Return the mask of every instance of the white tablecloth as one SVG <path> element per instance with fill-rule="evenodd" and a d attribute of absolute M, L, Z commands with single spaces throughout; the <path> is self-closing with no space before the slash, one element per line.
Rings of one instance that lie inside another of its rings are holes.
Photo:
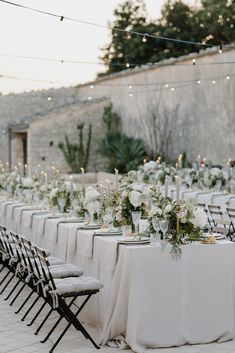
<path fill-rule="evenodd" d="M 82 316 L 85 322 L 99 326 L 102 330 L 101 339 L 103 344 L 119 335 L 123 335 L 133 350 L 139 353 L 149 348 L 175 346 L 187 343 L 204 343 L 216 340 L 227 340 L 234 337 L 234 311 L 233 304 L 235 299 L 234 280 L 235 244 L 227 242 L 211 245 L 196 244 L 182 247 L 183 253 L 179 260 L 173 260 L 167 247 L 163 252 L 160 247 L 153 247 L 149 245 L 118 245 L 118 237 L 94 235 L 94 231 L 81 229 L 81 223 L 62 223 L 75 221 L 62 218 L 50 218 L 50 214 L 41 214 L 40 211 L 23 205 L 14 208 L 12 203 L 0 200 L 0 222 L 12 222 L 12 227 L 17 227 L 22 233 L 27 232 L 30 239 L 47 248 L 55 255 L 61 257 L 68 262 L 78 264 L 83 268 L 84 273 L 98 278 L 104 283 L 104 287 L 100 293 L 92 298 Z"/>

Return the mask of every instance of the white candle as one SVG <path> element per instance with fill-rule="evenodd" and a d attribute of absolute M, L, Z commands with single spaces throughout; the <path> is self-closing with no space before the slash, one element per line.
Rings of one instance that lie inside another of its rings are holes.
<path fill-rule="evenodd" d="M 45 181 L 46 186 L 48 183 L 48 178 L 47 173 L 44 173 Z"/>
<path fill-rule="evenodd" d="M 180 196 L 180 180 L 178 176 L 175 176 L 176 188 L 176 203 L 179 204 Z"/>
<path fill-rule="evenodd" d="M 146 164 L 147 162 L 146 158 L 145 160 L 144 158 L 143 163 Z"/>
<path fill-rule="evenodd" d="M 21 169 L 22 165 L 19 161 L 18 166 L 20 167 L 18 168 L 19 172 L 20 176 L 22 171 Z"/>
<path fill-rule="evenodd" d="M 165 197 L 168 197 L 168 177 L 166 174 L 165 181 Z"/>
<path fill-rule="evenodd" d="M 198 165 L 198 169 L 200 169 L 201 163 L 201 157 L 199 154 L 197 158 Z"/>
<path fill-rule="evenodd" d="M 68 177 L 70 178 L 70 189 L 73 193 L 74 189 L 73 176 Z"/>
<path fill-rule="evenodd" d="M 182 157 L 181 153 L 178 157 L 178 163 L 179 169 L 182 169 Z"/>
<path fill-rule="evenodd" d="M 85 185 L 84 180 L 84 175 L 85 171 L 84 168 L 80 167 L 82 168 L 80 168 L 82 176 L 81 178 L 82 188 L 84 188 L 84 183 Z"/>
<path fill-rule="evenodd" d="M 27 165 L 26 163 L 24 166 L 24 175 L 27 177 L 28 176 Z"/>
<path fill-rule="evenodd" d="M 9 169 L 9 163 L 7 161 L 6 165 L 6 169 L 9 173 L 10 170 Z"/>
<path fill-rule="evenodd" d="M 117 191 L 119 188 L 119 180 L 118 175 L 119 173 L 117 169 L 116 168 L 114 169 L 115 173 L 115 185 L 116 183 L 115 187 Z"/>

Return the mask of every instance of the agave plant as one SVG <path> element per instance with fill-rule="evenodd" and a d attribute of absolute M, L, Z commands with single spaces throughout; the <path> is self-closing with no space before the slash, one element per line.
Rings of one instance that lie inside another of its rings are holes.
<path fill-rule="evenodd" d="M 101 141 L 100 146 L 100 153 L 108 158 L 108 169 L 112 172 L 116 168 L 122 173 L 126 173 L 131 170 L 136 169 L 138 165 L 142 163 L 143 159 L 146 155 L 146 148 L 144 143 L 141 139 L 137 139 L 132 137 L 129 137 L 124 134 L 120 133 L 111 133 L 106 135 L 106 137 Z"/>

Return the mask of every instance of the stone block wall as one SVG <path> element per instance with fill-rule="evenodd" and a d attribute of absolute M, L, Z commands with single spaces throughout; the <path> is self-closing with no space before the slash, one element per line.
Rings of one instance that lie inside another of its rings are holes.
<path fill-rule="evenodd" d="M 78 97 L 86 101 L 88 96 L 97 97 L 105 96 L 110 98 L 116 111 L 122 118 L 123 129 L 129 135 L 144 138 L 150 149 L 154 149 L 157 156 L 168 140 L 169 149 L 165 152 L 171 159 L 175 159 L 178 154 L 186 151 L 190 161 L 194 160 L 199 154 L 216 163 L 220 163 L 230 158 L 235 159 L 235 72 L 231 63 L 235 61 L 235 50 L 230 48 L 224 49 L 222 54 L 218 54 L 218 47 L 198 54 L 196 53 L 182 58 L 166 60 L 157 67 L 145 67 L 129 70 L 102 78 L 92 83 L 94 88 L 90 90 L 90 83 L 78 87 Z M 196 57 L 196 66 L 191 62 Z M 220 65 L 214 65 L 217 61 Z M 153 120 L 153 112 L 155 116 Z"/>
<path fill-rule="evenodd" d="M 41 118 L 36 119 L 29 124 L 28 135 L 28 157 L 29 171 L 31 176 L 39 163 L 44 171 L 49 171 L 51 166 L 52 166 L 64 173 L 71 171 L 65 160 L 63 153 L 58 147 L 59 142 L 63 142 L 65 134 L 67 134 L 71 142 L 78 142 L 78 131 L 76 128 L 77 124 L 83 122 L 85 123 L 84 132 L 84 136 L 87 137 L 88 128 L 88 124 L 92 123 L 92 136 L 90 156 L 88 171 L 96 172 L 96 171 L 104 169 L 104 160 L 98 152 L 98 142 L 100 138 L 104 136 L 104 125 L 102 119 L 103 109 L 110 101 L 103 99 L 98 101 L 86 102 L 82 104 L 74 104 L 51 113 Z"/>

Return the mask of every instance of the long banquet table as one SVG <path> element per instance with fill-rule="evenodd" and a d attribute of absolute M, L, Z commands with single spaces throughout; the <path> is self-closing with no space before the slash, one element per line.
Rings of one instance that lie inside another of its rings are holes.
<path fill-rule="evenodd" d="M 105 344 L 109 341 L 121 336 L 125 337 L 125 342 L 136 352 L 141 353 L 150 348 L 177 346 L 185 344 L 205 343 L 215 341 L 225 341 L 234 338 L 235 317 L 234 312 L 235 289 L 234 285 L 235 244 L 227 241 L 222 241 L 214 245 L 206 245 L 199 243 L 183 246 L 181 257 L 177 260 L 173 259 L 168 245 L 163 251 L 161 247 L 147 245 L 120 245 L 120 237 L 112 236 L 94 236 L 94 231 L 81 229 L 81 224 L 72 218 L 66 218 L 62 215 L 54 219 L 47 211 L 34 206 L 28 206 L 21 203 L 2 199 L 0 203 L 0 222 L 19 234 L 25 235 L 33 241 L 50 250 L 53 255 L 62 257 L 65 261 L 80 265 L 86 274 L 97 277 L 104 283 L 104 287 L 99 295 L 95 296 L 83 314 L 83 321 L 100 327 L 100 343 Z"/>

